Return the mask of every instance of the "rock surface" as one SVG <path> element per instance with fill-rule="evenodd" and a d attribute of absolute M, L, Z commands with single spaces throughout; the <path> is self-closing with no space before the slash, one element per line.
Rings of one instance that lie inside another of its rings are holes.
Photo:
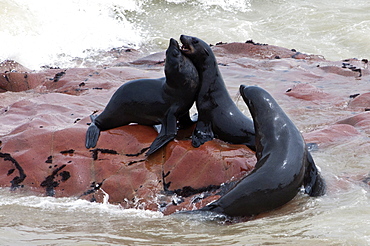
<path fill-rule="evenodd" d="M 224 183 L 240 179 L 252 170 L 256 161 L 253 151 L 244 146 L 228 144 L 218 140 L 213 140 L 196 149 L 192 147 L 189 138 L 192 129 L 180 131 L 177 139 L 147 159 L 144 153 L 158 133 L 151 127 L 136 125 L 123 126 L 106 132 L 102 132 L 96 148 L 89 150 L 83 147 L 90 114 L 102 111 L 113 93 L 121 84 L 130 80 L 144 78 L 158 78 L 163 76 L 164 52 L 140 58 L 140 52 L 129 52 L 117 53 L 117 59 L 103 67 L 57 69 L 44 69 L 40 71 L 31 71 L 16 62 L 4 61 L 0 66 L 0 131 L 0 186 L 21 192 L 58 197 L 71 196 L 101 202 L 106 198 L 111 203 L 121 204 L 125 208 L 141 208 L 161 211 L 166 214 L 182 209 L 191 209 L 202 206 L 218 197 L 217 193 Z M 308 143 L 315 143 L 322 149 L 332 144 L 370 132 L 368 112 L 364 112 L 369 106 L 367 87 L 369 70 L 363 61 L 353 59 L 337 62 L 327 61 L 320 56 L 306 55 L 293 50 L 250 42 L 217 45 L 213 47 L 219 63 L 220 69 L 232 97 L 237 96 L 239 84 L 258 85 L 268 90 L 297 125 Z M 239 107 L 248 115 L 245 103 L 241 100 L 236 100 Z M 317 117 L 318 111 L 323 117 Z"/>

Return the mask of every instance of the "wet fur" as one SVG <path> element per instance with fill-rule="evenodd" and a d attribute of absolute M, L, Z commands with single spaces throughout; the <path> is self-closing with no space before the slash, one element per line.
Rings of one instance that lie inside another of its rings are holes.
<path fill-rule="evenodd" d="M 237 107 L 231 98 L 227 90 L 221 74 L 215 57 L 209 45 L 203 41 L 195 37 L 182 35 L 180 39 L 183 45 L 183 53 L 191 59 L 198 71 L 201 84 L 199 93 L 196 102 L 198 113 L 198 120 L 192 136 L 192 145 L 196 148 L 215 137 L 229 143 L 238 144 L 244 144 L 254 150 L 255 148 L 254 144 L 255 142 L 254 129 L 252 120 L 245 116 Z"/>
<path fill-rule="evenodd" d="M 252 216 L 275 209 L 285 204 L 294 198 L 300 190 L 303 184 L 305 188 L 305 192 L 311 196 L 319 196 L 325 194 L 325 183 L 318 170 L 313 160 L 299 131 L 269 93 L 258 87 L 248 87 L 241 85 L 240 92 L 252 115 L 256 131 L 256 152 L 257 162 L 255 168 L 251 173 L 241 180 L 229 191 L 218 200 L 201 209 L 201 211 L 208 211 L 225 214 L 231 216 Z"/>
<path fill-rule="evenodd" d="M 132 123 L 136 123 L 144 125 L 153 125 L 162 124 L 161 130 L 158 136 L 151 145 L 149 150 L 145 155 L 150 155 L 176 137 L 177 131 L 177 120 L 182 125 L 188 125 L 192 122 L 189 116 L 189 110 L 194 103 L 196 94 L 198 90 L 199 80 L 197 71 L 191 61 L 182 54 L 176 40 L 171 39 L 169 47 L 166 52 L 165 73 L 166 77 L 157 79 L 141 79 L 128 82 L 119 87 L 110 100 L 102 113 L 96 117 L 91 117 L 92 122 L 87 131 L 85 144 L 87 148 L 95 147 L 99 136 L 100 132 Z"/>

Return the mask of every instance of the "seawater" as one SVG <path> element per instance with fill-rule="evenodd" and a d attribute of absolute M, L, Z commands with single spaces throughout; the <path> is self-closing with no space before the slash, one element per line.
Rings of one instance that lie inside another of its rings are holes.
<path fill-rule="evenodd" d="M 212 1 L 194 0 L 101 1 L 93 0 L 87 1 L 1 0 L 0 5 L 0 60 L 13 59 L 32 69 L 38 69 L 44 65 L 67 67 L 81 66 L 75 59 L 84 59 L 98 65 L 108 57 L 98 55 L 112 48 L 119 47 L 132 47 L 140 50 L 145 54 L 165 50 L 170 37 L 178 38 L 182 34 L 197 36 L 211 43 L 253 40 L 257 42 L 292 48 L 302 52 L 323 55 L 326 59 L 337 60 L 351 57 L 370 58 L 370 2 L 361 0 L 355 1 L 339 0 L 335 2 L 324 1 L 242 0 L 216 0 Z M 214 245 L 370 245 L 370 214 L 369 187 L 359 182 L 348 182 L 344 177 L 369 172 L 369 139 L 361 136 L 313 153 L 315 161 L 321 168 L 330 188 L 328 195 L 318 198 L 311 198 L 300 194 L 289 204 L 265 217 L 242 223 L 227 225 L 209 218 L 174 215 L 164 217 L 161 213 L 135 209 L 126 209 L 107 203 L 98 204 L 72 198 L 41 197 L 11 192 L 7 189 L 0 189 L 0 245 L 174 245 L 178 244 L 191 245 L 207 244 Z M 339 113 L 323 108 L 316 108 L 307 115 L 294 119 L 299 129 L 308 125 L 307 120 L 314 122 L 324 119 L 336 119 Z M 235 88 L 241 82 L 236 78 L 227 82 Z M 288 102 L 282 101 L 282 108 L 289 108 Z M 266 81 L 266 86 L 273 86 L 273 81 Z"/>
<path fill-rule="evenodd" d="M 321 55 L 330 60 L 338 60 L 348 58 L 367 58 L 370 54 L 370 3 L 365 0 L 350 1 L 338 0 L 334 3 L 320 0 L 305 1 L 295 0 L 214 0 L 210 1 L 200 0 L 106 0 L 70 0 L 60 1 L 32 0 L 0 0 L 0 35 L 1 39 L 0 60 L 13 59 L 32 69 L 38 69 L 43 65 L 52 65 L 64 67 L 81 66 L 75 63 L 76 58 L 93 59 L 97 64 L 104 61 L 104 57 L 96 57 L 100 52 L 119 47 L 130 47 L 140 49 L 146 54 L 162 50 L 167 47 L 169 38 L 178 38 L 182 34 L 196 36 L 210 43 L 225 42 L 244 42 L 251 39 L 257 42 L 280 46 L 306 53 Z"/>

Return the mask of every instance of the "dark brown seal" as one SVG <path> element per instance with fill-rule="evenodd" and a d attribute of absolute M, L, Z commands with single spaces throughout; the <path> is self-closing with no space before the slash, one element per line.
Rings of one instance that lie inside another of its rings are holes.
<path fill-rule="evenodd" d="M 181 35 L 180 39 L 183 45 L 182 52 L 191 59 L 198 71 L 201 85 L 199 93 L 196 102 L 198 113 L 198 121 L 192 136 L 192 143 L 194 147 L 198 147 L 204 143 L 216 137 L 226 142 L 236 144 L 244 144 L 254 150 L 255 148 L 255 142 L 254 129 L 252 120 L 245 116 L 237 107 L 231 98 L 226 88 L 215 57 L 209 45 L 203 41 L 195 37 Z"/>
<path fill-rule="evenodd" d="M 199 83 L 198 72 L 190 60 L 183 55 L 176 40 L 172 39 L 166 52 L 165 71 L 166 77 L 155 79 L 141 79 L 127 82 L 117 89 L 104 110 L 99 116 L 91 116 L 92 122 L 87 131 L 86 138 L 86 148 L 95 148 L 100 132 L 132 123 L 136 123 L 144 125 L 153 125 L 162 124 L 160 133 L 151 145 L 149 150 L 145 155 L 150 155 L 168 142 L 175 138 L 177 131 L 177 119 L 183 126 L 192 123 L 189 116 L 189 110 L 194 103 Z"/>
<path fill-rule="evenodd" d="M 303 184 L 305 188 L 305 192 L 311 196 L 319 196 L 325 194 L 325 183 L 320 174 L 308 150 L 301 134 L 297 128 L 280 107 L 271 95 L 261 88 L 253 86 L 248 87 L 241 85 L 240 92 L 252 115 L 256 132 L 256 152 L 257 162 L 254 170 L 240 181 L 219 199 L 203 208 L 199 211 L 208 211 L 225 214 L 229 216 L 251 216 L 277 208 L 285 204 L 294 198 L 300 190 Z"/>

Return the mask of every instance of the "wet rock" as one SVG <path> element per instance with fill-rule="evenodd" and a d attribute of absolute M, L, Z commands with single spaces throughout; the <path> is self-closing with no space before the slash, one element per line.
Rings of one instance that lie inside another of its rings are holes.
<path fill-rule="evenodd" d="M 310 101 L 323 100 L 328 100 L 333 99 L 331 95 L 320 90 L 313 85 L 309 84 L 298 84 L 293 87 L 288 89 L 287 88 L 286 95 L 300 99 Z"/>
<path fill-rule="evenodd" d="M 370 92 L 368 92 L 356 96 L 353 100 L 350 101 L 348 106 L 350 107 L 357 108 L 370 109 Z"/>
<path fill-rule="evenodd" d="M 119 48 L 114 48 L 107 52 L 111 57 L 115 58 L 110 64 L 106 64 L 106 66 L 124 66 L 128 64 L 130 62 L 141 57 L 142 57 L 142 52 L 139 51 L 135 49 L 124 47 L 117 47 Z"/>
<path fill-rule="evenodd" d="M 369 71 L 368 66 L 366 59 L 360 60 L 353 58 L 352 59 L 348 59 L 341 61 L 332 62 L 328 62 L 319 67 L 319 68 L 327 73 L 339 74 L 338 75 L 349 77 L 354 77 L 357 79 L 361 79 L 361 77 L 369 75 Z"/>
<path fill-rule="evenodd" d="M 24 72 L 26 73 L 18 72 L 7 72 L 5 73 L 0 73 L 0 92 L 11 91 L 15 92 L 26 91 L 35 88 L 41 84 L 43 80 L 43 75 L 36 73 L 30 73 Z"/>
<path fill-rule="evenodd" d="M 348 138 L 358 136 L 361 134 L 356 130 L 356 128 L 350 125 L 344 124 L 335 124 L 333 125 L 327 126 L 321 129 L 306 133 L 303 134 L 304 140 L 305 138 L 306 143 L 314 143 L 318 145 L 321 147 L 325 146 L 326 147 L 330 145 L 331 144 L 337 143 L 340 141 L 348 140 Z"/>
<path fill-rule="evenodd" d="M 24 192 L 48 196 L 65 197 L 76 197 L 101 202 L 109 195 L 109 203 L 121 204 L 125 208 L 141 208 L 164 211 L 166 206 L 172 203 L 173 190 L 182 189 L 188 187 L 199 189 L 210 186 L 218 187 L 223 183 L 242 176 L 249 172 L 253 167 L 255 160 L 253 152 L 244 146 L 228 145 L 220 141 L 214 140 L 197 149 L 192 148 L 189 140 L 179 139 L 169 144 L 163 149 L 148 158 L 144 156 L 145 151 L 158 134 L 151 126 L 130 125 L 102 132 L 96 148 L 89 150 L 84 147 L 84 140 L 90 113 L 96 104 L 105 105 L 97 96 L 95 101 L 87 100 L 92 94 L 76 96 L 58 93 L 46 93 L 39 96 L 18 101 L 10 105 L 8 110 L 2 113 L 0 119 L 1 126 L 0 186 L 18 190 Z M 161 197 L 162 208 L 157 203 Z M 81 118 L 76 123 L 76 117 Z"/>
<path fill-rule="evenodd" d="M 164 51 L 140 59 L 140 51 L 111 50 L 114 60 L 110 65 L 86 68 L 49 68 L 39 71 L 30 71 L 17 64 L 15 69 L 8 61 L 5 70 L 0 69 L 0 101 L 0 186 L 27 193 L 60 197 L 69 196 L 100 202 L 107 200 L 111 203 L 121 204 L 125 208 L 141 208 L 161 211 L 167 215 L 177 210 L 187 210 L 201 207 L 219 197 L 219 192 L 227 187 L 228 183 L 236 181 L 251 171 L 256 161 L 254 153 L 244 146 L 227 144 L 218 140 L 210 141 L 196 149 L 192 147 L 189 138 L 192 129 L 185 129 L 179 132 L 178 137 L 152 156 L 146 158 L 144 153 L 158 134 L 152 127 L 135 125 L 124 126 L 101 133 L 97 147 L 89 150 L 83 147 L 90 114 L 101 112 L 116 89 L 125 82 L 136 79 L 163 77 Z M 370 127 L 368 112 L 356 113 L 367 108 L 367 86 L 369 81 L 367 63 L 355 59 L 335 62 L 327 61 L 318 56 L 305 55 L 294 50 L 251 42 L 222 44 L 212 47 L 220 64 L 220 69 L 230 93 L 244 113 L 249 114 L 245 103 L 238 99 L 239 84 L 258 85 L 268 90 L 302 131 L 310 131 L 303 134 L 307 142 L 326 147 L 340 143 L 349 137 L 368 136 Z M 361 94 L 353 99 L 347 96 Z"/>
<path fill-rule="evenodd" d="M 338 121 L 337 124 L 347 124 L 363 130 L 364 131 L 368 134 L 370 133 L 370 112 L 368 111 L 366 112 L 357 114 L 351 117 Z"/>
<path fill-rule="evenodd" d="M 242 57 L 249 57 L 255 59 L 275 59 L 287 58 L 304 59 L 317 60 L 319 61 L 324 59 L 318 56 L 304 54 L 280 47 L 271 45 L 265 45 L 257 44 L 253 42 L 249 42 L 245 43 L 234 43 L 220 44 L 212 47 L 214 54 L 218 57 L 220 61 L 225 62 Z"/>
<path fill-rule="evenodd" d="M 164 50 L 163 52 L 158 52 L 147 56 L 142 58 L 140 58 L 131 62 L 130 63 L 134 65 L 147 65 L 145 66 L 155 65 L 164 66 L 165 54 Z"/>
<path fill-rule="evenodd" d="M 25 67 L 17 62 L 13 60 L 5 60 L 1 62 L 0 63 L 0 73 L 13 72 L 17 72 L 21 73 L 30 72 L 31 70 Z"/>
<path fill-rule="evenodd" d="M 117 68 L 113 67 L 108 69 L 96 68 L 81 68 L 59 69 L 49 69 L 38 72 L 26 73 L 20 73 L 16 72 L 12 73 L 6 73 L 0 74 L 0 92 L 12 91 L 15 92 L 26 91 L 32 89 L 39 92 L 53 92 L 64 93 L 74 95 L 79 95 L 89 90 L 94 90 L 101 89 L 108 90 L 112 88 L 116 88 L 126 81 L 144 78 L 163 77 L 164 73 L 159 69 L 151 69 L 147 71 L 142 71 L 144 69 L 127 67 Z"/>

